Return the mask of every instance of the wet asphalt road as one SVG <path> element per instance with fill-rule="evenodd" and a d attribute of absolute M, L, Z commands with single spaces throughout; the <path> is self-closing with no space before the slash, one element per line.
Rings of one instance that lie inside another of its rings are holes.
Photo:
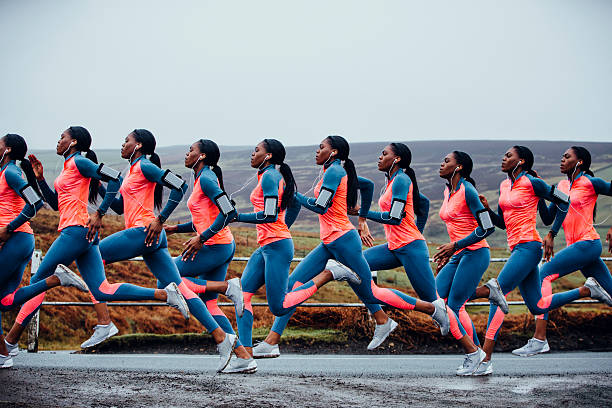
<path fill-rule="evenodd" d="M 453 406 L 482 406 L 497 407 L 520 406 L 557 407 L 568 406 L 610 407 L 612 396 L 612 353 L 556 353 L 527 358 L 514 357 L 508 354 L 494 355 L 494 376 L 482 378 L 459 378 L 454 376 L 455 369 L 461 362 L 461 356 L 447 355 L 358 356 L 340 355 L 284 355 L 279 359 L 258 360 L 259 370 L 255 375 L 215 375 L 217 356 L 187 355 L 78 355 L 65 352 L 46 352 L 31 354 L 22 352 L 15 360 L 15 368 L 0 371 L 0 407 L 46 407 L 89 406 L 101 407 L 180 406 L 244 407 L 351 406 L 389 407 L 412 406 L 436 407 Z"/>

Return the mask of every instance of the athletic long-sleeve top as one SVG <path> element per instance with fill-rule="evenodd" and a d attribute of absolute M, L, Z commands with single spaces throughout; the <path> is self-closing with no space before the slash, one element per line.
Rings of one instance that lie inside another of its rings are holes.
<path fill-rule="evenodd" d="M 223 215 L 215 203 L 215 200 L 224 193 L 220 186 L 216 175 L 208 166 L 204 166 L 196 176 L 192 193 L 189 198 L 187 204 L 192 216 L 192 222 L 177 225 L 179 232 L 190 232 L 195 231 L 199 234 L 205 245 L 226 244 L 230 244 L 233 240 L 233 236 L 228 226 L 229 220 L 234 214 Z"/>
<path fill-rule="evenodd" d="M 346 172 L 341 164 L 340 160 L 336 160 L 324 167 L 324 173 L 322 178 L 317 184 L 314 191 L 315 198 L 306 196 L 300 193 L 296 193 L 296 197 L 302 206 L 310 210 L 319 214 L 320 232 L 320 237 L 323 243 L 327 244 L 332 242 L 349 231 L 355 228 L 348 218 L 347 207 L 347 176 Z M 323 188 L 331 192 L 332 196 L 325 207 L 317 206 L 315 202 Z"/>
<path fill-rule="evenodd" d="M 455 253 L 459 253 L 464 249 L 475 250 L 484 247 L 490 247 L 485 239 L 494 232 L 494 227 L 489 229 L 485 230 L 477 223 L 477 213 L 485 210 L 478 196 L 478 193 L 473 185 L 463 178 L 461 178 L 453 192 L 451 194 L 449 184 L 445 189 L 443 202 L 439 212 L 440 218 L 445 222 L 451 242 L 455 242 L 458 249 Z"/>
<path fill-rule="evenodd" d="M 563 180 L 558 183 L 557 188 L 570 196 L 570 205 L 562 225 L 564 230 L 566 242 L 568 246 L 576 242 L 586 240 L 599 240 L 600 238 L 593 225 L 593 216 L 596 203 L 599 194 L 612 196 L 612 183 L 599 178 L 590 176 L 581 172 L 575 178 L 573 182 L 569 180 Z M 549 225 L 555 220 L 557 213 L 564 211 L 553 202 L 547 207 L 545 203 L 541 203 L 539 208 L 541 217 L 545 224 Z"/>
<path fill-rule="evenodd" d="M 285 210 L 280 209 L 285 185 L 283 177 L 274 165 L 270 165 L 258 171 L 258 183 L 251 193 L 250 200 L 253 205 L 254 212 L 250 213 L 238 213 L 236 220 L 240 222 L 252 223 L 256 224 L 258 245 L 263 246 L 282 239 L 290 239 L 291 235 L 288 227 L 285 223 Z M 271 198 L 276 199 L 278 209 L 275 216 L 265 215 L 264 211 L 266 198 Z"/>
<path fill-rule="evenodd" d="M 176 188 L 164 182 L 163 178 L 165 171 L 154 164 L 144 156 L 140 156 L 131 165 L 127 175 L 121 184 L 120 195 L 115 198 L 110 207 L 118 214 L 124 214 L 125 228 L 146 227 L 156 218 L 154 211 L 154 193 L 157 183 L 172 189 L 167 202 L 160 214 L 165 220 L 169 217 L 182 199 L 188 187 L 184 182 L 180 188 Z M 109 183 L 109 190 L 112 188 Z"/>
<path fill-rule="evenodd" d="M 377 201 L 381 211 L 374 211 L 368 210 L 366 214 L 366 218 L 383 224 L 384 229 L 388 244 L 389 249 L 392 250 L 402 247 L 416 240 L 425 240 L 422 234 L 424 228 L 428 217 L 429 207 L 429 200 L 422 194 L 419 195 L 419 214 L 415 214 L 413 198 L 413 186 L 410 177 L 402 171 L 398 169 L 389 177 L 383 193 Z M 404 203 L 401 218 L 392 218 L 390 212 L 394 199 Z M 360 177 L 360 186 L 365 185 L 367 180 L 373 185 L 371 181 Z"/>
<path fill-rule="evenodd" d="M 0 169 L 0 227 L 8 226 L 10 230 L 17 232 L 23 232 L 33 234 L 29 221 L 43 205 L 42 199 L 38 200 L 34 205 L 27 203 L 21 192 L 29 185 L 21 176 L 22 172 L 17 166 L 14 161 L 10 161 Z"/>
<path fill-rule="evenodd" d="M 552 187 L 545 182 L 522 171 L 513 183 L 509 177 L 500 184 L 498 212 L 489 211 L 494 225 L 502 229 L 506 229 L 508 244 L 511 250 L 519 243 L 535 241 L 543 242 L 536 229 L 536 219 L 540 197 L 552 202 L 557 201 L 552 195 Z M 558 207 L 561 211 L 556 213 L 551 230 L 556 234 L 560 229 L 570 204 L 559 202 Z"/>
<path fill-rule="evenodd" d="M 60 218 L 58 229 L 60 231 L 69 226 L 86 226 L 89 216 L 87 211 L 90 180 L 103 181 L 108 181 L 108 191 L 97 210 L 100 214 L 105 214 L 114 199 L 120 184 L 120 180 L 112 180 L 98 172 L 99 165 L 81 155 L 79 151 L 65 158 L 62 171 L 54 183 L 55 191 L 51 190 L 45 179 L 37 181 L 44 199 L 54 210 L 59 210 Z"/>

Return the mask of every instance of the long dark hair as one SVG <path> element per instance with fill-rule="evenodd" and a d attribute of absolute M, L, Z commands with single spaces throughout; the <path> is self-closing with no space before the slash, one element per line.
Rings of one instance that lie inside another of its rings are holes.
<path fill-rule="evenodd" d="M 286 154 L 285 148 L 281 142 L 275 139 L 264 139 L 262 142 L 267 153 L 273 154 L 268 163 L 279 165 L 279 170 L 285 182 L 285 186 L 281 203 L 281 209 L 285 209 L 291 205 L 294 199 L 294 195 L 296 190 L 296 183 L 290 167 L 284 162 Z"/>
<path fill-rule="evenodd" d="M 571 146 L 571 148 L 576 155 L 578 160 L 582 161 L 580 168 L 584 173 L 593 177 L 594 177 L 594 174 L 590 168 L 592 161 L 590 152 L 586 148 L 579 146 Z M 595 221 L 597 207 L 597 203 L 595 201 L 595 205 L 593 211 L 593 221 Z"/>
<path fill-rule="evenodd" d="M 218 165 L 218 162 L 220 158 L 220 151 L 217 144 L 213 141 L 208 139 L 201 139 L 197 142 L 200 153 L 204 154 L 206 155 L 203 161 L 203 164 L 211 167 L 217 178 L 219 183 L 220 188 L 225 192 L 223 181 L 223 177 L 221 169 Z"/>
<path fill-rule="evenodd" d="M 28 148 L 25 139 L 19 135 L 15 134 L 7 134 L 3 137 L 3 141 L 6 147 L 10 147 L 12 152 L 8 153 L 10 159 L 20 161 L 20 166 L 23 171 L 30 186 L 41 196 L 41 193 L 34 173 L 30 161 L 25 158 Z"/>
<path fill-rule="evenodd" d="M 534 160 L 534 156 L 532 152 L 528 147 L 519 145 L 512 146 L 516 151 L 520 159 L 524 160 L 524 162 L 521 166 L 522 170 L 531 175 L 535 177 L 538 177 L 537 173 L 533 170 Z"/>
<path fill-rule="evenodd" d="M 81 152 L 86 152 L 85 157 L 97 164 L 97 156 L 94 151 L 90 149 L 92 141 L 92 138 L 88 130 L 80 126 L 72 126 L 67 129 L 72 139 L 76 141 L 75 149 Z M 88 201 L 92 204 L 96 202 L 100 183 L 98 180 L 91 179 L 90 183 Z"/>
<path fill-rule="evenodd" d="M 473 169 L 473 162 L 471 158 L 467 153 L 460 151 L 453 151 L 453 155 L 457 163 L 462 166 L 462 167 L 459 173 L 465 180 L 469 182 L 474 186 L 476 186 L 475 180 L 471 177 L 471 173 Z"/>
<path fill-rule="evenodd" d="M 348 143 L 342 136 L 336 135 L 330 135 L 326 139 L 332 148 L 338 151 L 337 157 L 335 158 L 345 162 L 343 166 L 347 174 L 347 204 L 348 208 L 352 208 L 356 205 L 358 185 L 357 175 L 353 161 L 349 158 L 350 148 Z"/>
<path fill-rule="evenodd" d="M 150 155 L 149 160 L 156 166 L 161 168 L 161 161 L 159 156 L 155 153 L 156 143 L 155 138 L 151 132 L 145 129 L 134 129 L 132 133 L 136 141 L 142 145 L 140 150 L 143 155 Z M 159 183 L 155 185 L 154 196 L 154 205 L 156 209 L 160 209 L 162 204 L 163 186 Z"/>
<path fill-rule="evenodd" d="M 408 146 L 403 143 L 397 143 L 395 142 L 390 144 L 391 149 L 395 155 L 399 157 L 400 159 L 396 164 L 400 169 L 404 169 L 405 174 L 407 174 L 412 182 L 413 190 L 412 194 L 413 198 L 413 206 L 415 214 L 420 214 L 420 195 L 416 177 L 414 170 L 410 167 L 412 158 L 412 153 Z"/>

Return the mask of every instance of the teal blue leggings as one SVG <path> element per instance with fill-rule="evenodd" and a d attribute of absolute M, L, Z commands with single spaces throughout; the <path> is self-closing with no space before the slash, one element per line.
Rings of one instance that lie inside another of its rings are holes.
<path fill-rule="evenodd" d="M 154 289 L 140 287 L 135 285 L 125 283 L 109 284 L 106 278 L 97 236 L 93 242 L 89 242 L 86 237 L 88 229 L 82 226 L 71 226 L 63 229 L 58 237 L 53 243 L 45 255 L 37 271 L 32 277 L 30 283 L 35 283 L 43 281 L 54 273 L 59 264 L 70 265 L 74 260 L 82 276 L 95 299 L 99 301 L 118 300 L 154 300 Z M 44 298 L 44 293 L 24 303 L 18 315 L 16 322 L 23 326 L 27 324 L 39 308 Z M 115 248 L 116 253 L 120 252 Z"/>
<path fill-rule="evenodd" d="M 356 230 L 350 230 L 334 241 L 328 244 L 321 243 L 304 258 L 289 277 L 288 288 L 293 287 L 313 278 L 324 269 L 329 259 L 334 259 L 352 269 L 361 279 L 361 284 L 351 286 L 356 295 L 366 304 L 372 304 L 376 303 L 408 310 L 413 310 L 416 304 L 416 299 L 394 289 L 380 288 L 374 284 L 368 264 L 363 256 L 360 238 Z M 272 330 L 281 335 L 295 309 L 294 307 L 290 312 L 275 319 Z"/>
<path fill-rule="evenodd" d="M 206 291 L 207 280 L 214 281 L 224 281 L 226 278 L 227 270 L 235 252 L 235 242 L 227 244 L 204 245 L 197 253 L 194 260 L 183 261 L 181 256 L 175 257 L 174 261 L 178 269 L 181 276 L 188 286 L 197 293 L 204 292 L 199 295 L 209 311 L 217 323 L 226 333 L 235 334 L 232 326 L 229 320 L 217 304 L 218 293 L 214 292 Z M 235 347 L 238 347 L 242 345 L 239 339 Z"/>
<path fill-rule="evenodd" d="M 46 291 L 48 288 L 44 280 L 18 289 L 22 279 L 25 268 L 32 258 L 35 242 L 33 235 L 25 232 L 15 232 L 11 236 L 4 244 L 0 250 L 0 265 L 2 265 L 0 272 L 0 334 L 2 334 L 1 319 L 1 311 L 6 311 L 14 309 L 24 303 L 28 300 Z"/>
<path fill-rule="evenodd" d="M 166 233 L 162 230 L 157 244 L 147 247 L 144 240 L 147 234 L 143 226 L 124 230 L 111 235 L 103 239 L 100 243 L 100 252 L 106 264 L 130 259 L 137 256 L 142 256 L 147 266 L 158 280 L 162 288 L 173 282 L 178 285 L 187 302 L 190 311 L 202 325 L 210 332 L 220 327 L 209 312 L 201 299 L 183 283 L 176 265 L 168 251 Z"/>
<path fill-rule="evenodd" d="M 602 248 L 602 244 L 600 240 L 589 240 L 587 241 L 579 241 L 565 248 L 556 254 L 550 261 L 543 264 L 540 268 L 540 279 L 542 283 L 542 296 L 544 297 L 552 295 L 552 282 L 557 279 L 578 270 L 582 272 L 585 277 L 594 277 L 603 288 L 610 294 L 612 294 L 612 278 L 609 270 L 601 258 Z M 541 316 L 548 321 L 548 313 Z"/>

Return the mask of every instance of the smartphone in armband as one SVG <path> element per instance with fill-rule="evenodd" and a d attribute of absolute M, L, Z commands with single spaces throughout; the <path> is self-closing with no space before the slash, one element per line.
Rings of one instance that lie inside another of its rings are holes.
<path fill-rule="evenodd" d="M 112 180 L 118 180 L 119 176 L 120 176 L 120 172 L 108 166 L 103 163 L 101 163 L 97 170 L 97 173 L 102 176 L 106 177 Z"/>
<path fill-rule="evenodd" d="M 395 220 L 400 220 L 403 218 L 406 201 L 398 199 L 393 199 L 389 213 L 391 218 Z"/>
<path fill-rule="evenodd" d="M 488 230 L 494 227 L 491 217 L 488 210 L 484 209 L 478 211 L 476 215 L 477 221 L 480 227 L 485 230 Z"/>
<path fill-rule="evenodd" d="M 226 193 L 221 193 L 214 199 L 216 204 L 220 211 L 224 216 L 226 216 L 232 212 L 236 210 Z"/>
<path fill-rule="evenodd" d="M 568 204 L 569 202 L 569 195 L 558 189 L 556 185 L 551 186 L 551 194 L 553 198 L 557 203 L 561 203 Z"/>
<path fill-rule="evenodd" d="M 271 216 L 273 217 L 277 215 L 278 209 L 278 197 L 274 196 L 267 196 L 269 197 L 264 197 L 264 215 L 267 216 Z"/>
<path fill-rule="evenodd" d="M 21 195 L 29 205 L 35 205 L 41 198 L 32 187 L 28 184 L 21 189 L 20 192 Z"/>
<path fill-rule="evenodd" d="M 322 187 L 320 191 L 318 196 L 315 202 L 315 205 L 322 208 L 327 208 L 332 199 L 333 195 L 333 191 L 327 188 Z"/>
<path fill-rule="evenodd" d="M 175 189 L 179 189 L 183 186 L 184 182 L 180 177 L 172 172 L 168 169 L 168 171 L 167 169 L 162 177 L 162 181 L 167 185 Z"/>

